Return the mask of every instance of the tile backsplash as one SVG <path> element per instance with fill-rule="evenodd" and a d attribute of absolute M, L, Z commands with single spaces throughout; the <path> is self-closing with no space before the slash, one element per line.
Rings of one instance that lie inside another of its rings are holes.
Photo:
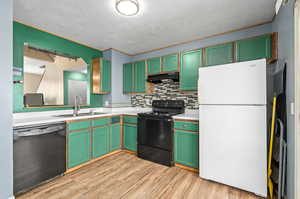
<path fill-rule="evenodd" d="M 173 82 L 173 80 L 163 80 L 163 83 L 158 84 L 154 84 L 153 94 L 142 94 L 132 95 L 131 98 L 131 102 L 132 106 L 137 107 L 151 107 L 152 101 L 153 100 L 184 100 L 185 102 L 185 107 L 188 109 L 198 109 L 198 100 L 197 91 L 193 92 L 184 93 L 180 92 L 179 86 L 179 82 Z"/>

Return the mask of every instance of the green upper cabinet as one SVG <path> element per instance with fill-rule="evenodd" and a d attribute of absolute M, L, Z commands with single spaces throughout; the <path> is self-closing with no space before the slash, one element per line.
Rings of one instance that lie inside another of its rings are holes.
<path fill-rule="evenodd" d="M 101 127 L 93 128 L 92 137 L 92 154 L 93 158 L 96 158 L 106 154 L 109 152 L 109 129 L 110 131 L 109 126 L 103 126 Z"/>
<path fill-rule="evenodd" d="M 134 125 L 124 124 L 124 132 L 123 130 L 124 136 L 123 134 L 124 138 L 122 139 L 124 139 L 123 144 L 124 142 L 124 148 L 133 151 L 137 151 L 137 129 L 136 125 Z"/>
<path fill-rule="evenodd" d="M 187 166 L 194 168 L 198 168 L 199 166 L 199 134 L 195 132 L 191 132 L 183 131 L 176 130 L 175 133 L 174 139 L 175 163 L 181 164 Z"/>
<path fill-rule="evenodd" d="M 68 133 L 68 142 L 67 147 L 68 145 L 68 168 L 72 168 L 86 162 L 90 159 L 90 141 L 91 139 L 89 130 L 81 130 L 83 131 L 71 132 L 73 133 Z"/>
<path fill-rule="evenodd" d="M 242 40 L 236 42 L 236 57 L 238 62 L 253 60 L 264 58 L 268 59 L 272 58 L 272 36 L 270 33 L 269 35 L 265 35 L 248 39 Z"/>
<path fill-rule="evenodd" d="M 152 58 L 147 60 L 148 71 L 148 75 L 157 74 L 161 72 L 161 61 L 160 57 L 156 57 L 158 58 Z"/>
<path fill-rule="evenodd" d="M 146 90 L 146 64 L 144 60 L 143 61 L 139 61 L 134 63 L 134 87 L 133 92 L 140 93 L 144 93 Z"/>
<path fill-rule="evenodd" d="M 127 63 L 129 64 L 124 64 L 123 67 L 123 93 L 129 93 L 133 92 L 133 64 L 131 63 Z"/>
<path fill-rule="evenodd" d="M 202 49 L 200 49 L 198 50 L 186 52 L 181 55 L 182 56 L 181 60 L 180 79 L 180 89 L 184 91 L 188 91 L 197 90 L 198 72 L 198 68 L 202 66 Z"/>
<path fill-rule="evenodd" d="M 140 61 L 132 63 L 128 63 L 123 65 L 123 93 L 142 93 L 146 92 L 146 64 L 145 60 L 141 61 Z"/>
<path fill-rule="evenodd" d="M 101 88 L 102 92 L 109 93 L 111 92 L 111 61 L 109 60 L 103 60 L 101 70 Z"/>
<path fill-rule="evenodd" d="M 121 128 L 120 123 L 116 123 L 111 125 L 110 138 L 110 152 L 120 149 L 121 149 Z"/>
<path fill-rule="evenodd" d="M 174 53 L 174 54 L 167 55 L 162 57 L 162 72 L 165 72 L 178 71 L 179 61 L 179 55 L 178 53 Z"/>
<path fill-rule="evenodd" d="M 94 94 L 103 94 L 110 93 L 111 91 L 111 64 L 110 60 L 105 60 L 101 58 L 97 58 L 93 60 L 92 65 L 92 90 Z"/>
<path fill-rule="evenodd" d="M 205 66 L 208 66 L 217 65 L 231 63 L 234 61 L 233 48 L 233 43 L 226 43 L 228 44 L 223 44 L 205 48 Z"/>

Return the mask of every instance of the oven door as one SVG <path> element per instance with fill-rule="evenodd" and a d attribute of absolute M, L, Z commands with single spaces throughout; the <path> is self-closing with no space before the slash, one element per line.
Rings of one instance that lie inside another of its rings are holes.
<path fill-rule="evenodd" d="M 138 137 L 137 135 L 138 141 L 138 145 L 142 145 L 152 147 L 159 149 L 170 151 L 172 151 L 173 147 L 173 120 L 170 118 L 164 118 L 144 116 L 139 116 L 138 119 Z"/>

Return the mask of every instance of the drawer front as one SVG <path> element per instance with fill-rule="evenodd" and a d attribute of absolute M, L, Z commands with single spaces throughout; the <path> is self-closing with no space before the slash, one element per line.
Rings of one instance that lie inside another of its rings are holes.
<path fill-rule="evenodd" d="M 137 124 L 137 117 L 133 116 L 124 116 L 123 120 L 125 124 L 126 123 Z"/>
<path fill-rule="evenodd" d="M 67 128 L 68 131 L 70 131 L 82 129 L 90 128 L 90 120 L 83 120 L 85 121 L 81 121 L 68 123 Z"/>
<path fill-rule="evenodd" d="M 174 128 L 177 129 L 190 131 L 194 131 L 198 132 L 199 130 L 199 124 L 198 122 L 194 122 L 180 121 L 176 121 L 175 119 Z"/>
<path fill-rule="evenodd" d="M 99 126 L 101 126 L 106 125 L 111 123 L 111 118 L 101 118 L 93 120 L 92 121 L 92 127 Z"/>

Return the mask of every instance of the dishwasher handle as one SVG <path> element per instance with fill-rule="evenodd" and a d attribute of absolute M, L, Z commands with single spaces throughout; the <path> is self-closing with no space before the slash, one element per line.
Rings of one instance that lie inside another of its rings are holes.
<path fill-rule="evenodd" d="M 14 133 L 15 136 L 22 137 L 34 136 L 47 134 L 55 132 L 66 129 L 64 125 L 60 125 L 58 126 L 52 126 L 45 128 L 29 129 L 25 131 L 22 131 Z"/>

